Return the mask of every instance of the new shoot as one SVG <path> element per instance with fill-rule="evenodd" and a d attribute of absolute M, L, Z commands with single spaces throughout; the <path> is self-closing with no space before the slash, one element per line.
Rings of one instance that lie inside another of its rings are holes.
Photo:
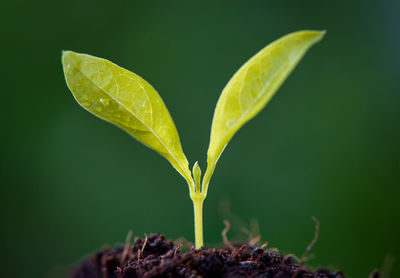
<path fill-rule="evenodd" d="M 154 88 L 142 78 L 136 74 L 122 68 L 107 60 L 89 55 L 68 51 L 62 52 L 62 63 L 67 84 L 77 102 L 85 109 L 100 118 L 121 128 L 137 140 L 166 158 L 171 164 L 183 177 L 186 181 L 194 208 L 195 240 L 195 247 L 199 250 L 203 245 L 203 224 L 202 217 L 203 203 L 207 195 L 209 184 L 218 160 L 229 141 L 240 128 L 262 110 L 311 46 L 321 40 L 325 32 L 315 31 L 299 31 L 285 36 L 275 41 L 264 48 L 249 60 L 236 72 L 223 90 L 216 105 L 212 123 L 210 140 L 207 156 L 207 168 L 201 181 L 201 169 L 196 161 L 191 172 L 189 168 L 189 164 L 183 151 L 177 130 L 164 102 Z"/>

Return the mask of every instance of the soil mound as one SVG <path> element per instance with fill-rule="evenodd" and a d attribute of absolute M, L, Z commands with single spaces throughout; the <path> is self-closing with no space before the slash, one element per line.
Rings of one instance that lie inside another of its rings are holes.
<path fill-rule="evenodd" d="M 202 277 L 206 278 L 231 277 L 296 278 L 314 277 L 323 278 L 342 278 L 346 276 L 340 271 L 332 272 L 326 269 L 320 268 L 313 270 L 307 269 L 296 263 L 291 255 L 285 256 L 273 249 L 264 249 L 246 244 L 237 244 L 227 249 L 207 249 L 191 250 L 182 254 L 179 247 L 175 246 L 171 240 L 165 240 L 165 236 L 158 234 L 151 234 L 144 239 L 136 238 L 134 244 L 103 249 L 82 262 L 73 272 L 72 278 L 133 278 L 178 277 Z M 380 273 L 375 272 L 369 277 L 378 278 Z"/>

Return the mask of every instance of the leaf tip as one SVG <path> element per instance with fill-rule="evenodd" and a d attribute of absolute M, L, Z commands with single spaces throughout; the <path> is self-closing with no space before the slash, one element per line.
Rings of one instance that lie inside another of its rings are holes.
<path fill-rule="evenodd" d="M 323 30 L 319 31 L 316 31 L 320 34 L 316 37 L 318 37 L 318 41 L 323 39 L 324 37 L 327 32 L 327 30 Z"/>
<path fill-rule="evenodd" d="M 62 57 L 70 55 L 70 54 L 74 52 L 70 50 L 62 50 L 61 55 L 62 53 Z"/>
<path fill-rule="evenodd" d="M 66 61 L 71 55 L 72 54 L 75 52 L 68 50 L 62 50 L 61 56 L 62 64 L 64 64 L 64 65 L 68 62 Z"/>
<path fill-rule="evenodd" d="M 308 38 L 310 42 L 311 40 L 313 45 L 315 43 L 316 43 L 323 39 L 327 31 L 325 30 L 303 30 L 293 33 L 301 36 L 304 38 Z"/>
<path fill-rule="evenodd" d="M 314 38 L 314 42 L 316 43 L 322 40 L 324 37 L 327 31 L 325 30 L 314 30 L 316 31 L 311 31 L 312 34 L 313 32 Z"/>

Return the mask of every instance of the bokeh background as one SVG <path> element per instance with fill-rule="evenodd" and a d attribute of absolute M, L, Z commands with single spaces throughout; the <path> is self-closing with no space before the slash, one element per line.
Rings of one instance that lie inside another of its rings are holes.
<path fill-rule="evenodd" d="M 179 131 L 184 150 L 191 164 L 198 160 L 204 172 L 213 111 L 220 92 L 233 74 L 245 61 L 268 43 L 287 33 L 303 29 L 326 29 L 328 33 L 322 42 L 313 47 L 262 113 L 240 130 L 226 149 L 216 169 L 205 205 L 205 241 L 209 247 L 221 242 L 222 220 L 228 217 L 234 225 L 228 235 L 232 239 L 247 239 L 242 229 L 254 219 L 258 221 L 262 240 L 283 251 L 301 255 L 313 236 L 314 224 L 311 217 L 316 216 L 321 222 L 320 238 L 313 251 L 315 258 L 308 263 L 312 266 L 321 265 L 341 269 L 350 277 L 366 277 L 375 268 L 381 268 L 400 256 L 399 196 L 400 192 L 400 80 L 400 1 L 148 1 L 43 1 L 2 0 L 0 4 L 1 54 L 1 180 L 0 203 L 1 209 L 0 252 L 2 277 L 64 277 L 67 268 L 103 245 L 123 242 L 129 229 L 137 236 L 152 232 L 160 232 L 173 239 L 184 237 L 193 242 L 192 207 L 185 182 L 165 160 L 113 126 L 96 118 L 79 107 L 66 87 L 60 61 L 62 50 L 73 50 L 106 58 L 144 77 L 157 89 L 167 105 Z M 400 264 L 397 260 L 390 277 L 400 277 Z"/>

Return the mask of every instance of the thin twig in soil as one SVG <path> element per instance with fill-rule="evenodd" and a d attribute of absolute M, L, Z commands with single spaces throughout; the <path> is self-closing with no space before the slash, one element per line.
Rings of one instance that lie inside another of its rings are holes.
<path fill-rule="evenodd" d="M 181 238 L 177 238 L 174 242 L 174 245 L 178 246 L 182 246 L 180 247 L 184 249 L 189 249 L 190 251 L 190 249 L 193 245 L 193 243 L 189 241 L 185 238 L 183 237 L 179 237 Z"/>
<path fill-rule="evenodd" d="M 245 247 L 246 249 L 246 244 L 243 245 L 238 249 L 231 255 L 232 258 L 236 258 Z"/>
<path fill-rule="evenodd" d="M 178 251 L 181 250 L 181 245 L 180 245 L 176 247 L 174 251 L 174 257 L 175 257 Z"/>
<path fill-rule="evenodd" d="M 261 237 L 259 234 L 256 236 L 253 235 L 255 234 L 244 227 L 241 228 L 242 232 L 244 232 L 249 238 L 248 243 L 250 246 L 254 246 L 260 241 Z"/>
<path fill-rule="evenodd" d="M 260 235 L 257 236 L 253 238 L 250 238 L 249 242 L 248 242 L 250 246 L 254 246 L 260 241 L 261 237 Z"/>
<path fill-rule="evenodd" d="M 312 218 L 316 224 L 315 227 L 315 231 L 313 240 L 310 243 L 307 247 L 305 251 L 301 257 L 299 263 L 299 264 L 301 267 L 308 258 L 310 252 L 313 248 L 317 242 L 318 240 L 319 235 L 320 223 L 318 219 L 316 217 L 312 216 Z"/>
<path fill-rule="evenodd" d="M 133 233 L 132 229 L 131 231 L 130 229 L 126 237 L 124 250 L 121 258 L 121 265 L 124 262 L 129 252 L 129 249 L 131 244 L 131 240 Z"/>
<path fill-rule="evenodd" d="M 138 260 L 140 260 L 141 256 L 142 255 L 143 255 L 145 247 L 146 247 L 148 239 L 148 235 L 146 233 L 145 236 L 145 240 L 143 245 L 141 249 L 138 250 Z"/>
<path fill-rule="evenodd" d="M 261 249 L 265 249 L 268 245 L 270 243 L 266 242 L 260 246 Z"/>

